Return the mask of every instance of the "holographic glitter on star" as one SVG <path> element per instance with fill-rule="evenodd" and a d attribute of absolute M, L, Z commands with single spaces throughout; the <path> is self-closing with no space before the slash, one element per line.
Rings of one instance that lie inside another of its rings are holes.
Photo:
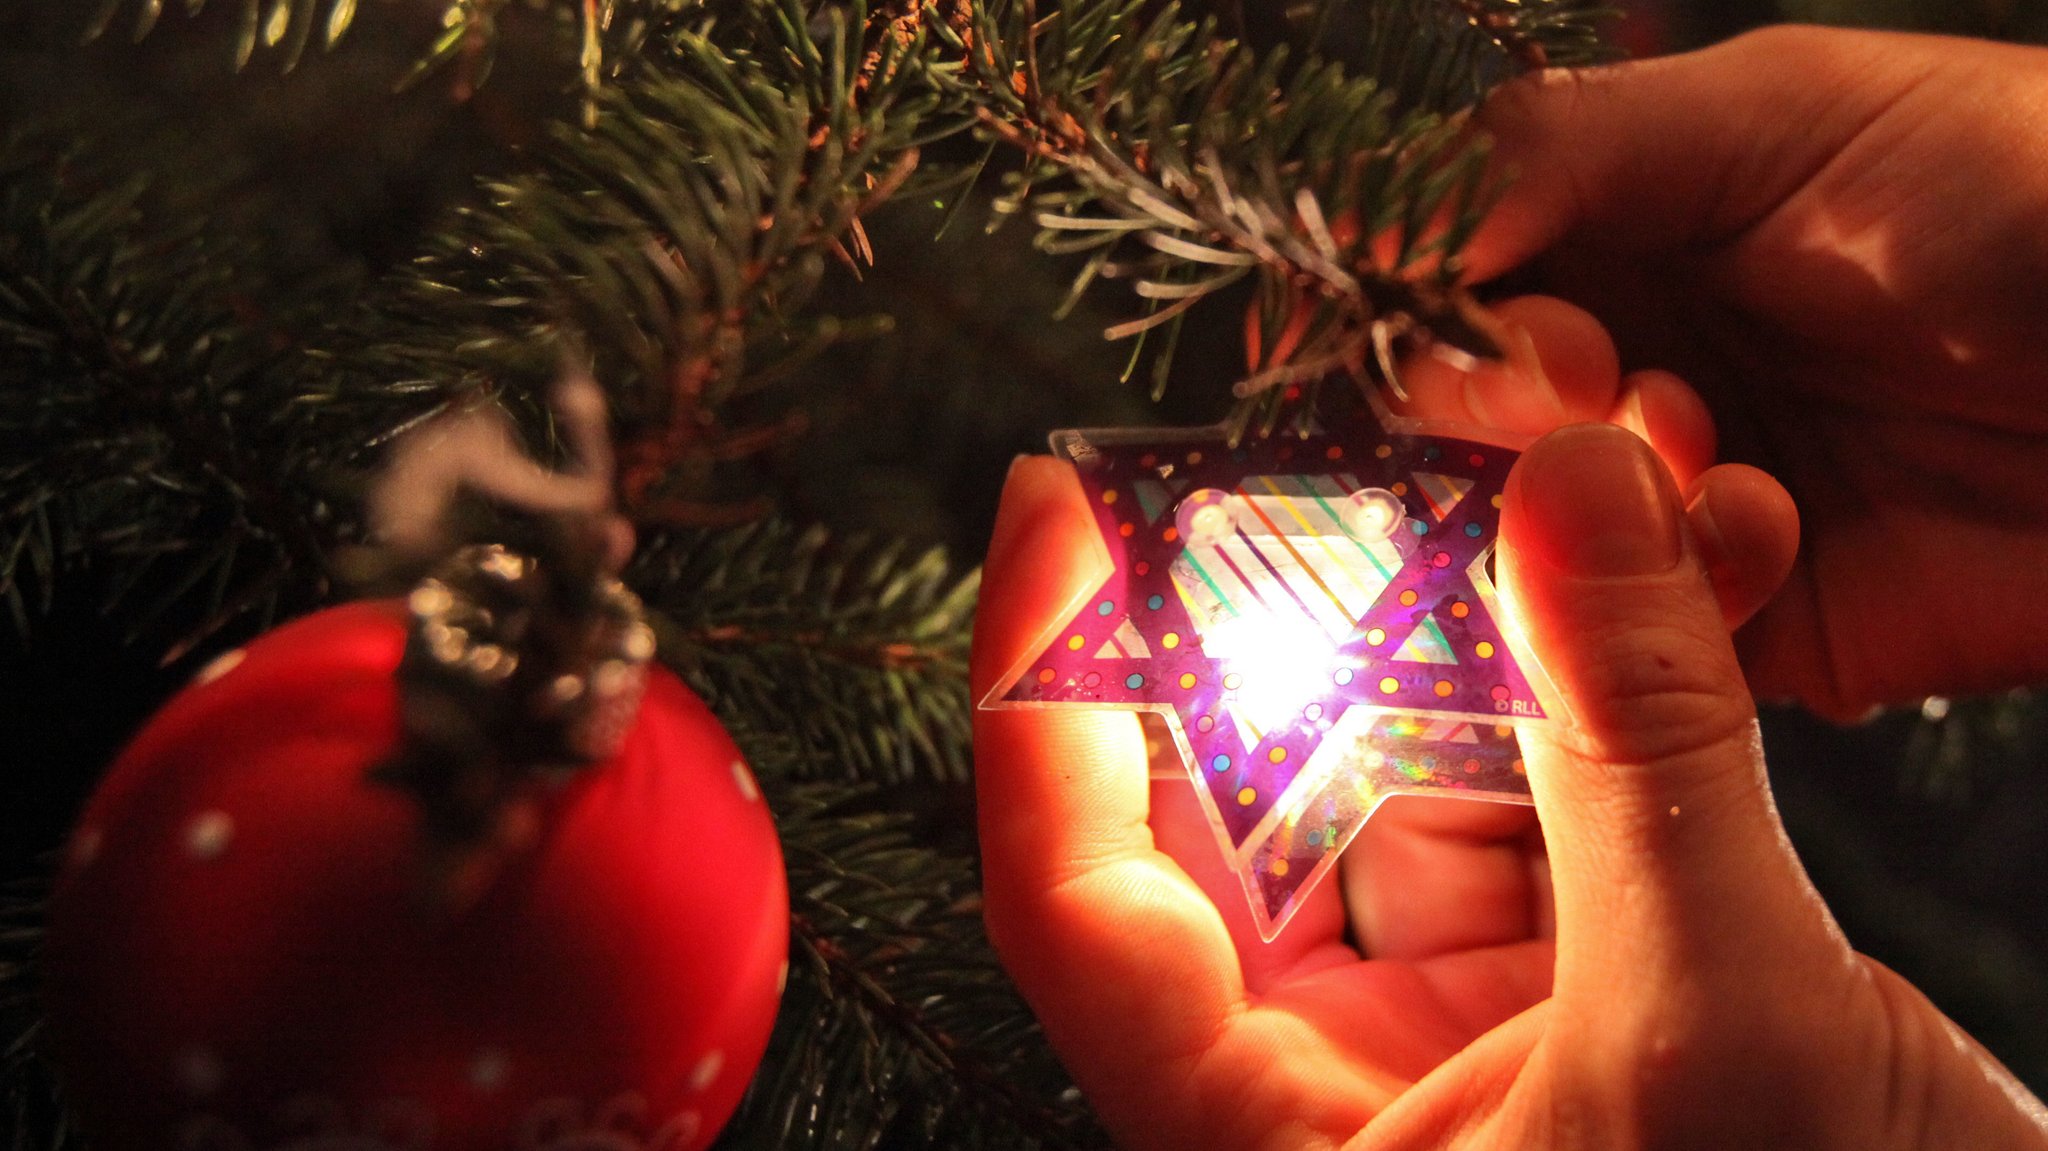
<path fill-rule="evenodd" d="M 999 683 L 984 707 L 1086 707 L 1158 712 L 1167 721 L 1222 848 L 1243 880 L 1261 934 L 1274 939 L 1381 800 L 1396 794 L 1438 794 L 1526 803 L 1529 797 L 1513 726 L 1547 721 L 1553 712 L 1548 681 L 1500 619 L 1486 565 L 1497 535 L 1502 489 L 1516 453 L 1469 428 L 1398 419 L 1383 413 L 1230 446 L 1217 428 L 1073 430 L 1053 434 L 1053 452 L 1075 464 L 1105 545 L 1108 573 L 1034 656 Z"/>

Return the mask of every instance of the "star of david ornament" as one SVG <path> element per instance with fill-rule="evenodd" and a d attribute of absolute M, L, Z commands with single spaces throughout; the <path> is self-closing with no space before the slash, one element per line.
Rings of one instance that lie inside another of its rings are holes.
<path fill-rule="evenodd" d="M 1033 656 L 999 682 L 982 705 L 993 708 L 1087 707 L 1156 712 L 1165 719 L 1224 852 L 1243 882 L 1261 936 L 1274 939 L 1380 803 L 1398 793 L 1530 802 L 1514 726 L 1546 722 L 1557 711 L 1548 680 L 1500 615 L 1486 567 L 1497 534 L 1503 486 L 1517 452 L 1472 428 L 1396 418 L 1375 405 L 1375 412 L 1232 446 L 1218 428 L 1067 430 L 1052 434 L 1053 453 L 1075 464 L 1100 531 L 1107 574 Z"/>

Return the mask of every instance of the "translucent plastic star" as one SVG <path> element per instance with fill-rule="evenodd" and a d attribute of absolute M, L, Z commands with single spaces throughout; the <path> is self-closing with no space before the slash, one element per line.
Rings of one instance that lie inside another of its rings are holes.
<path fill-rule="evenodd" d="M 1230 446 L 1219 428 L 1055 432 L 1053 451 L 1075 464 L 1100 530 L 1107 574 L 1035 656 L 999 683 L 985 707 L 1090 707 L 1156 712 L 1166 720 L 1226 855 L 1241 876 L 1262 935 L 1273 939 L 1378 804 L 1392 794 L 1423 793 L 1528 802 L 1513 725 L 1545 721 L 1550 714 L 1548 681 L 1500 621 L 1486 568 L 1497 532 L 1503 485 L 1516 453 L 1465 429 L 1382 417 Z"/>

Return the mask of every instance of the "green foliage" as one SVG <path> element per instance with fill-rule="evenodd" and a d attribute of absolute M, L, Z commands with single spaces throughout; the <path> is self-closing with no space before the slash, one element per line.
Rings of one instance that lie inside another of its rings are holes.
<path fill-rule="evenodd" d="M 354 21 L 359 0 L 242 0 L 238 8 L 233 45 L 235 67 L 245 67 L 260 48 L 279 53 L 282 70 L 294 69 L 317 30 L 325 47 L 332 49 Z M 138 41 L 149 35 L 157 26 L 165 8 L 165 0 L 145 0 L 131 4 L 129 0 L 100 0 L 85 28 L 84 39 L 91 40 L 104 35 L 123 12 L 132 9 L 132 36 Z M 184 15 L 197 16 L 204 10 L 206 0 L 183 0 Z"/>
<path fill-rule="evenodd" d="M 1143 316 L 1107 330 L 1112 339 L 1164 329 L 1168 353 L 1154 360 L 1154 393 L 1163 389 L 1181 322 L 1198 302 L 1250 275 L 1260 283 L 1246 348 L 1253 370 L 1236 390 L 1257 403 L 1269 431 L 1282 409 L 1281 384 L 1310 384 L 1345 368 L 1362 378 L 1370 350 L 1391 374 L 1389 344 L 1418 326 L 1476 354 L 1496 351 L 1470 317 L 1470 302 L 1455 285 L 1458 255 L 1490 203 L 1484 140 L 1467 130 L 1460 116 L 1493 81 L 1552 57 L 1573 61 L 1593 54 L 1596 9 L 1575 0 L 1551 4 L 1382 2 L 1368 7 L 1364 73 L 1329 57 L 1283 44 L 1263 50 L 1219 38 L 1217 22 L 1139 0 L 1062 4 L 1042 12 L 1035 0 L 990 0 L 947 39 L 967 64 L 959 82 L 970 86 L 985 131 L 1022 149 L 1029 162 L 1009 178 L 1008 210 L 1031 211 L 1049 253 L 1089 253 L 1074 285 L 1077 293 L 1100 276 L 1129 279 L 1146 306 Z M 1238 411 L 1239 429 L 1254 414 L 1249 403 Z"/>
<path fill-rule="evenodd" d="M 1107 1143 L 1047 1048 L 1034 1018 L 998 968 L 981 927 L 978 878 L 969 859 L 929 847 L 907 816 L 891 811 L 888 796 L 863 789 L 816 784 L 769 790 L 784 833 L 792 896 L 792 967 L 768 1058 L 720 1146 L 792 1149 L 1094 1148 Z"/>
<path fill-rule="evenodd" d="M 785 733 L 795 746 L 789 769 L 794 778 L 833 778 L 897 782 L 966 779 L 971 715 L 965 680 L 969 630 L 979 577 L 957 571 L 940 550 L 915 550 L 897 542 L 834 540 L 819 528 L 800 529 L 773 521 L 731 531 L 678 534 L 648 540 L 627 575 L 654 612 L 663 656 L 722 713 L 751 727 Z"/>
<path fill-rule="evenodd" d="M 422 257 L 381 283 L 349 331 L 336 338 L 330 402 L 339 411 L 395 381 L 448 398 L 504 386 L 513 405 L 531 408 L 563 341 L 588 342 L 610 396 L 621 439 L 623 508 L 643 523 L 687 525 L 730 521 L 762 513 L 758 502 L 722 507 L 704 500 L 714 466 L 776 444 L 799 427 L 774 413 L 740 426 L 724 414 L 861 328 L 802 311 L 829 258 L 859 259 L 859 216 L 887 197 L 916 164 L 916 133 L 939 97 L 910 90 L 898 46 L 865 44 L 858 6 L 809 19 L 794 7 L 764 10 L 724 25 L 699 12 L 695 25 L 670 29 L 636 66 L 595 94 L 591 126 L 556 123 L 519 173 L 485 183 L 482 202 L 465 207 Z M 714 28 L 742 45 L 734 49 L 710 38 Z"/>
<path fill-rule="evenodd" d="M 269 608 L 289 581 L 318 581 L 323 565 L 313 490 L 294 483 L 319 464 L 327 446 L 304 442 L 292 394 L 280 388 L 272 330 L 252 302 L 238 315 L 231 277 L 247 253 L 207 231 L 200 220 L 151 214 L 148 177 L 102 172 L 79 157 L 16 138 L 0 156 L 0 587 L 18 628 L 27 628 L 31 596 L 46 598 L 61 569 L 92 558 L 109 581 L 109 608 L 121 607 L 139 630 L 171 618 L 198 619 L 197 631 L 174 633 L 170 648 L 181 651 L 226 615 Z"/>

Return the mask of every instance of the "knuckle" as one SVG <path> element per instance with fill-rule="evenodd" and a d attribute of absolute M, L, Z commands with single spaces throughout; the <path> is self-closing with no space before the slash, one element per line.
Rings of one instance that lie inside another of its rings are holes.
<path fill-rule="evenodd" d="M 1756 710 L 1725 642 L 1713 643 L 1685 628 L 1663 624 L 1635 628 L 1591 645 L 1592 657 L 1581 671 L 1582 688 L 1575 709 L 1593 746 L 1584 749 L 1598 759 L 1636 764 L 1680 758 L 1750 738 Z"/>
<path fill-rule="evenodd" d="M 1494 87 L 1486 96 L 1476 113 L 1476 118 L 1481 125 L 1496 133 L 1529 119 L 1549 77 L 1539 72 L 1516 77 Z"/>
<path fill-rule="evenodd" d="M 1896 1140 L 1895 1146 L 1934 1146 L 1936 1101 L 1931 1052 L 1954 1051 L 1955 1037 L 1938 1017 L 1930 1019 L 1928 1002 L 1908 981 L 1882 965 L 1864 958 L 1862 967 L 1878 1003 L 1874 1015 L 1882 1029 L 1883 1039 L 1871 1047 L 1881 1055 L 1883 1094 L 1878 1112 L 1882 1130 Z"/>

